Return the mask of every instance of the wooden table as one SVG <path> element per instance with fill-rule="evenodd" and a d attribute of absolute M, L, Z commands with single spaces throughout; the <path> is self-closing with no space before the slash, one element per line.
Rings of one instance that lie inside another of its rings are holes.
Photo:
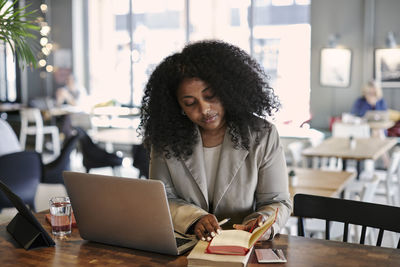
<path fill-rule="evenodd" d="M 352 172 L 340 171 L 329 171 L 314 169 L 296 168 L 295 172 L 298 178 L 298 184 L 295 186 L 289 186 L 289 190 L 293 199 L 295 194 L 299 193 L 315 195 L 330 197 L 343 197 L 343 193 L 346 187 L 356 176 L 356 174 Z"/>
<path fill-rule="evenodd" d="M 127 266 L 187 266 L 186 256 L 171 256 L 148 252 L 85 241 L 80 238 L 78 230 L 74 227 L 71 237 L 63 239 L 55 239 L 56 247 L 47 247 L 28 250 L 19 247 L 7 231 L 4 223 L 0 228 L 0 260 L 1 266 Z M 394 266 L 398 265 L 400 261 L 400 251 L 395 249 L 377 247 L 307 238 L 294 236 L 278 235 L 273 242 L 264 241 L 256 244 L 256 248 L 282 248 L 289 262 L 278 266 Z M 277 266 L 277 265 L 258 264 L 254 252 L 250 258 L 248 266 Z M 45 222 L 44 213 L 40 213 L 35 215 L 49 233 L 50 225 Z"/>
<path fill-rule="evenodd" d="M 18 111 L 22 109 L 25 105 L 17 103 L 0 103 L 0 112 L 9 112 Z"/>
<path fill-rule="evenodd" d="M 91 113 L 98 116 L 102 115 L 111 116 L 119 116 L 117 117 L 124 116 L 139 116 L 140 114 L 140 108 L 136 107 L 128 108 L 130 107 L 110 106 L 106 106 L 104 107 L 97 107 L 93 109 Z"/>
<path fill-rule="evenodd" d="M 94 140 L 100 142 L 117 144 L 130 145 L 135 145 L 140 144 L 143 142 L 142 141 L 135 129 L 131 128 L 107 128 L 109 129 L 104 129 L 94 132 L 91 136 Z"/>
<path fill-rule="evenodd" d="M 360 161 L 369 159 L 374 161 L 387 152 L 397 144 L 397 138 L 355 138 L 356 145 L 354 149 L 350 148 L 349 142 L 350 142 L 349 138 L 332 137 L 325 140 L 317 146 L 308 148 L 303 150 L 302 155 L 308 157 L 332 157 L 339 158 L 343 159 L 343 170 L 347 169 L 346 168 L 346 160 L 357 160 L 357 167 L 358 175 L 360 172 Z"/>
<path fill-rule="evenodd" d="M 375 160 L 377 159 L 396 145 L 398 139 L 394 138 L 355 138 L 356 144 L 355 148 L 351 150 L 349 143 L 349 138 L 330 137 L 332 138 L 325 139 L 322 143 L 315 147 L 307 148 L 303 150 L 302 155 L 309 157 L 333 157 L 345 159 L 364 160 L 368 159 Z"/>
<path fill-rule="evenodd" d="M 394 127 L 395 122 L 390 120 L 386 120 L 388 121 L 371 121 L 367 122 L 368 124 L 371 129 L 384 130 L 392 127 L 393 125 Z"/>

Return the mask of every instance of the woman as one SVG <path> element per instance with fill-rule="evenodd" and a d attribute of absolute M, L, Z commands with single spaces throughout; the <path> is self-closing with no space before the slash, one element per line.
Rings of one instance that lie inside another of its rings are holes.
<path fill-rule="evenodd" d="M 168 57 L 156 67 L 147 84 L 142 103 L 141 128 L 144 132 L 144 139 L 147 147 L 151 147 L 150 178 L 162 180 L 165 185 L 175 230 L 182 233 L 194 233 L 199 239 L 209 240 L 221 231 L 217 221 L 231 217 L 230 224 L 238 229 L 249 230 L 259 225 L 279 207 L 276 222 L 263 238 L 270 239 L 284 226 L 291 212 L 291 203 L 289 199 L 287 170 L 284 155 L 276 128 L 272 124 L 261 118 L 271 114 L 279 108 L 279 102 L 266 80 L 266 76 L 259 65 L 246 53 L 233 45 L 218 41 L 203 41 L 188 45 L 180 52 Z"/>
<path fill-rule="evenodd" d="M 372 110 L 383 110 L 383 111 L 387 110 L 387 105 L 382 95 L 382 90 L 378 83 L 374 81 L 369 81 L 362 89 L 362 97 L 358 98 L 353 105 L 352 110 L 351 108 L 351 113 L 356 116 L 363 117 L 367 111 Z"/>

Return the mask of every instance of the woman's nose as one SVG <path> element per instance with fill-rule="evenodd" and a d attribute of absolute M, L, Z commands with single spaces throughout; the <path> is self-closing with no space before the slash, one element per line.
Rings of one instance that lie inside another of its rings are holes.
<path fill-rule="evenodd" d="M 200 110 L 203 115 L 207 115 L 211 110 L 210 104 L 205 102 L 201 103 L 200 104 L 200 109 L 202 110 Z"/>

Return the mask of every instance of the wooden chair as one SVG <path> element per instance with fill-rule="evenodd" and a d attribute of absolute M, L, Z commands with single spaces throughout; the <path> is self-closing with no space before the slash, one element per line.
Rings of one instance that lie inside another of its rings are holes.
<path fill-rule="evenodd" d="M 359 225 L 362 226 L 360 240 L 359 244 L 364 244 L 367 230 L 367 227 L 380 229 L 376 243 L 376 246 L 381 246 L 383 237 L 384 231 L 390 231 L 400 233 L 400 207 L 390 206 L 358 201 L 326 197 L 301 194 L 294 195 L 294 209 L 293 214 L 298 217 L 298 234 L 304 237 L 304 229 L 303 218 L 315 218 L 325 220 L 325 239 L 330 240 L 330 222 L 333 221 L 344 223 L 343 242 L 348 242 L 349 224 Z M 400 239 L 396 247 L 400 249 Z"/>

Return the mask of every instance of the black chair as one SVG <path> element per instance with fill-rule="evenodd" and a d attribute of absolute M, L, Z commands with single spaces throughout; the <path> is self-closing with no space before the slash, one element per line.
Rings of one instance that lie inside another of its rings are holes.
<path fill-rule="evenodd" d="M 79 133 L 80 137 L 79 139 L 80 147 L 83 157 L 83 164 L 85 168 L 87 173 L 89 173 L 90 169 L 97 168 L 105 167 L 109 167 L 113 168 L 121 166 L 123 158 L 113 153 L 109 153 L 102 148 L 95 144 L 86 132 L 82 128 L 78 127 L 76 129 Z"/>
<path fill-rule="evenodd" d="M 53 161 L 45 165 L 44 165 L 42 178 L 41 183 L 56 184 L 64 184 L 62 172 L 66 170 L 70 170 L 70 155 L 72 151 L 76 146 L 80 136 L 77 131 L 76 134 L 68 137 L 65 141 L 63 147 L 59 156 Z"/>
<path fill-rule="evenodd" d="M 138 169 L 139 169 L 139 178 L 143 177 L 148 178 L 149 176 L 149 155 L 146 149 L 143 144 L 139 144 L 141 145 L 133 145 L 132 148 L 133 166 Z"/>
<path fill-rule="evenodd" d="M 35 210 L 34 200 L 38 185 L 42 176 L 42 166 L 41 155 L 34 151 L 22 151 L 1 156 L 0 159 L 0 180 L 5 184 L 28 205 L 31 209 Z M 10 202 L 6 196 L 0 193 L 0 209 L 14 207 L 14 205 Z"/>
<path fill-rule="evenodd" d="M 344 223 L 343 242 L 347 242 L 349 230 L 349 224 L 358 225 L 362 226 L 360 244 L 364 244 L 367 230 L 367 227 L 376 228 L 379 230 L 376 246 L 381 246 L 384 230 L 400 233 L 400 207 L 390 206 L 365 202 L 334 198 L 301 194 L 294 195 L 294 208 L 293 215 L 298 217 L 298 234 L 304 237 L 304 227 L 303 218 L 312 218 L 321 219 L 326 221 L 325 232 L 325 239 L 330 240 L 329 230 L 330 222 L 333 221 Z M 397 246 L 400 249 L 400 239 Z"/>

